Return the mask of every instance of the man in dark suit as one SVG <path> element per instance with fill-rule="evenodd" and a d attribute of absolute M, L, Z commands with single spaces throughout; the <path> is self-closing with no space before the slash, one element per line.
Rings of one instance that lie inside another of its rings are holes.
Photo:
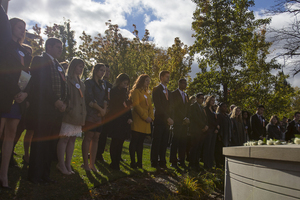
<path fill-rule="evenodd" d="M 98 144 L 97 157 L 95 158 L 101 162 L 105 162 L 104 157 L 103 159 L 103 155 L 105 148 L 107 139 L 107 135 L 109 126 L 107 121 L 105 121 L 103 127 L 102 131 L 99 137 Z M 103 78 L 103 81 L 106 93 L 106 99 L 109 105 L 110 95 L 110 91 L 112 87 L 112 85 L 109 81 L 110 74 L 110 70 L 109 65 L 104 65 L 106 66 L 106 70 L 105 74 Z"/>
<path fill-rule="evenodd" d="M 250 135 L 250 139 L 253 140 L 255 140 L 264 139 L 262 138 L 266 136 L 266 122 L 264 117 L 263 116 L 264 111 L 265 109 L 263 105 L 259 105 L 257 108 L 257 112 L 253 116 L 252 115 L 250 119 L 250 123 L 252 131 L 252 132 Z"/>
<path fill-rule="evenodd" d="M 187 134 L 188 124 L 190 123 L 189 118 L 189 106 L 188 97 L 186 93 L 183 91 L 186 89 L 187 83 L 185 79 L 180 79 L 178 82 L 178 89 L 172 92 L 172 106 L 174 123 L 173 128 L 173 133 L 170 152 L 170 157 L 171 167 L 178 169 L 177 161 L 177 154 L 178 152 L 179 161 L 179 165 L 184 168 L 186 169 L 187 168 L 185 164 L 185 154 L 187 138 Z"/>
<path fill-rule="evenodd" d="M 189 131 L 191 135 L 191 139 L 192 143 L 191 143 L 189 167 L 195 171 L 199 171 L 200 170 L 199 161 L 199 153 L 205 137 L 205 133 L 208 129 L 208 123 L 206 114 L 203 107 L 202 106 L 204 99 L 204 94 L 200 93 L 199 92 L 196 96 L 196 102 L 190 106 L 190 126 Z"/>
<path fill-rule="evenodd" d="M 173 125 L 174 122 L 171 118 L 171 92 L 167 89 L 167 85 L 169 81 L 170 75 L 169 71 L 161 71 L 159 75 L 161 83 L 153 89 L 152 96 L 155 108 L 155 113 L 154 128 L 152 137 L 151 156 L 151 166 L 157 168 L 161 167 L 162 168 L 167 168 L 166 163 L 166 151 L 168 143 L 170 125 Z"/>
<path fill-rule="evenodd" d="M 287 128 L 287 130 L 285 134 L 285 139 L 286 141 L 290 141 L 293 138 L 295 138 L 295 134 L 300 134 L 300 126 L 299 122 L 300 118 L 300 112 L 296 112 L 294 115 L 294 120 L 288 123 Z"/>
<path fill-rule="evenodd" d="M 51 162 L 54 158 L 54 154 L 56 151 L 56 144 L 61 126 L 63 113 L 66 109 L 66 105 L 65 103 L 67 95 L 67 86 L 64 69 L 59 64 L 57 60 L 60 56 L 62 52 L 62 43 L 59 39 L 53 38 L 49 38 L 46 42 L 45 47 L 46 51 L 40 56 L 34 57 L 31 67 L 32 71 L 32 112 L 34 113 L 35 119 L 34 135 L 32 140 L 29 164 L 28 178 L 31 182 L 35 183 L 55 182 L 50 179 L 50 172 Z"/>

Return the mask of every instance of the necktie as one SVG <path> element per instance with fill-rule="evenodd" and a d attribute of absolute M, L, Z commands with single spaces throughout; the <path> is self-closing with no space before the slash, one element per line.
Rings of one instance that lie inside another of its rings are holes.
<path fill-rule="evenodd" d="M 183 103 L 185 103 L 185 96 L 184 92 L 180 93 L 182 94 Z"/>
<path fill-rule="evenodd" d="M 166 87 L 165 89 L 165 94 L 167 101 L 168 99 L 168 91 Z"/>

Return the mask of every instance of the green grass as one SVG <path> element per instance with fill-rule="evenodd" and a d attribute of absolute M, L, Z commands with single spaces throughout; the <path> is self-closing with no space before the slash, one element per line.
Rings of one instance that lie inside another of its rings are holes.
<path fill-rule="evenodd" d="M 96 165 L 99 171 L 98 173 L 88 172 L 82 169 L 81 166 L 83 162 L 82 158 L 81 149 L 82 138 L 77 138 L 74 151 L 72 162 L 71 164 L 75 173 L 75 174 L 69 176 L 61 174 L 56 168 L 56 162 L 52 162 L 50 177 L 58 182 L 57 184 L 47 185 L 35 185 L 27 181 L 27 165 L 23 164 L 22 156 L 24 155 L 23 144 L 23 134 L 20 140 L 17 144 L 14 151 L 18 154 L 13 157 L 17 163 L 17 167 L 10 167 L 8 175 L 9 185 L 15 189 L 12 191 L 7 191 L 0 188 L 0 199 L 80 199 L 93 198 L 93 189 L 104 183 L 113 181 L 120 178 L 136 174 L 140 174 L 142 175 L 146 172 L 154 172 L 157 170 L 151 167 L 149 156 L 150 156 L 150 146 L 145 145 L 144 150 L 143 161 L 144 169 L 137 169 L 135 170 L 130 168 L 129 146 L 129 142 L 125 141 L 123 148 L 122 157 L 125 161 L 120 164 L 121 171 L 114 171 L 109 168 L 110 159 L 109 150 L 110 139 L 108 138 L 104 156 L 106 163 L 97 162 Z"/>
<path fill-rule="evenodd" d="M 50 177 L 58 182 L 57 184 L 43 185 L 37 185 L 33 184 L 27 180 L 28 165 L 23 164 L 22 156 L 24 155 L 23 146 L 23 135 L 17 144 L 15 150 L 17 154 L 13 157 L 17 163 L 17 167 L 10 167 L 8 175 L 9 185 L 15 189 L 10 191 L 4 190 L 0 188 L 0 199 L 34 199 L 32 200 L 41 199 L 45 200 L 50 199 L 73 199 L 102 199 L 99 196 L 99 189 L 101 190 L 103 184 L 109 182 L 111 183 L 116 180 L 122 184 L 122 180 L 117 180 L 123 177 L 137 177 L 146 180 L 153 179 L 162 174 L 172 177 L 178 180 L 177 193 L 173 193 L 167 190 L 159 194 L 153 189 L 149 190 L 152 199 L 189 199 L 191 195 L 190 191 L 192 191 L 193 197 L 203 194 L 208 194 L 216 188 L 223 189 L 224 177 L 224 173 L 222 170 L 214 174 L 207 173 L 203 175 L 195 172 L 179 173 L 171 168 L 162 172 L 157 172 L 156 169 L 151 167 L 150 156 L 150 145 L 144 145 L 143 158 L 143 169 L 130 169 L 129 142 L 125 141 L 123 147 L 122 157 L 125 161 L 120 164 L 121 171 L 110 170 L 109 165 L 111 161 L 109 151 L 110 139 L 108 138 L 104 154 L 105 163 L 96 162 L 96 166 L 99 171 L 98 173 L 88 172 L 80 168 L 83 162 L 82 158 L 81 149 L 82 138 L 77 138 L 71 165 L 72 165 L 75 174 L 69 176 L 61 174 L 56 168 L 56 162 L 52 162 Z M 130 190 L 124 187 L 123 195 L 125 194 L 130 196 Z M 137 188 L 145 183 L 141 183 L 141 185 L 131 186 L 129 183 L 128 187 L 136 187 L 136 190 L 140 190 Z M 111 187 L 111 193 L 119 193 Z M 169 150 L 167 150 L 166 158 L 169 159 Z M 160 190 L 165 187 L 161 185 Z"/>

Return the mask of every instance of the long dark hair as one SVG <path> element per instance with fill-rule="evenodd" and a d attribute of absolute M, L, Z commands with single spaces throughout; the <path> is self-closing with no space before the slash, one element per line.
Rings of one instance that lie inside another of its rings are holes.
<path fill-rule="evenodd" d="M 115 88 L 119 86 L 122 82 L 127 80 L 130 84 L 130 79 L 128 75 L 124 73 L 122 73 L 118 75 L 114 83 L 113 84 L 113 88 Z"/>
<path fill-rule="evenodd" d="M 107 67 L 102 63 L 99 63 L 95 65 L 92 70 L 90 76 L 91 79 L 95 79 L 94 78 L 96 74 L 100 69 L 101 67 L 105 67 L 103 68 Z"/>

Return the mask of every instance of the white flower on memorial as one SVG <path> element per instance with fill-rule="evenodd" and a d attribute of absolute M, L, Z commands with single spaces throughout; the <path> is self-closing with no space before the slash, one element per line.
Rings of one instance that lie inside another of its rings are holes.
<path fill-rule="evenodd" d="M 274 145 L 281 145 L 281 144 L 280 140 L 276 140 L 278 141 L 275 141 Z"/>
<path fill-rule="evenodd" d="M 295 144 L 300 144 L 300 138 L 295 138 L 294 141 Z"/>
<path fill-rule="evenodd" d="M 267 145 L 273 145 L 273 140 L 271 139 L 269 140 L 267 140 Z"/>
<path fill-rule="evenodd" d="M 258 145 L 263 145 L 264 144 L 262 140 L 258 140 Z"/>

